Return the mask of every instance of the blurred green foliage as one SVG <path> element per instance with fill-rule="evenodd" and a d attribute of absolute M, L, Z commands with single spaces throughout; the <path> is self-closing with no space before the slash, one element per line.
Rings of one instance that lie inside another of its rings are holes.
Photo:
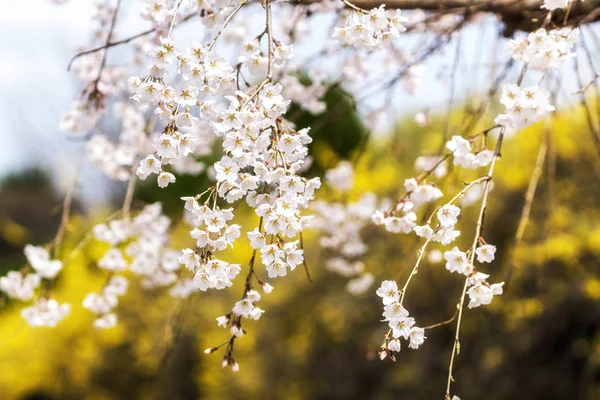
<path fill-rule="evenodd" d="M 377 351 L 387 327 L 380 320 L 382 306 L 373 289 L 356 298 L 345 291 L 346 279 L 323 269 L 324 255 L 314 235 L 306 235 L 307 260 L 314 283 L 308 283 L 301 268 L 273 282 L 275 291 L 261 300 L 260 307 L 267 311 L 260 321 L 247 323 L 248 334 L 236 342 L 236 358 L 242 367 L 239 373 L 221 369 L 219 354 L 203 355 L 202 350 L 227 340 L 229 332 L 217 327 L 214 318 L 227 312 L 243 291 L 240 281 L 227 291 L 200 293 L 185 301 L 172 300 L 158 291 L 143 291 L 135 282 L 119 307 L 120 326 L 106 332 L 91 329 L 92 316 L 79 305 L 86 293 L 100 289 L 106 277 L 95 265 L 106 247 L 93 241 L 66 265 L 63 275 L 52 290 L 53 297 L 73 303 L 72 314 L 55 329 L 32 329 L 25 325 L 18 314 L 21 304 L 8 303 L 0 313 L 0 399 L 282 399 L 443 399 L 455 324 L 445 325 L 426 332 L 428 339 L 418 351 L 403 348 L 396 363 L 377 360 Z M 498 246 L 497 260 L 482 271 L 490 274 L 493 282 L 504 280 L 513 270 L 506 292 L 489 306 L 465 311 L 461 334 L 461 351 L 456 362 L 454 392 L 464 400 L 545 399 L 600 399 L 600 219 L 598 174 L 600 163 L 591 146 L 586 146 L 585 120 L 578 109 L 554 119 L 551 125 L 549 163 L 555 166 L 555 174 L 545 173 L 539 185 L 523 244 L 513 249 L 514 236 L 539 145 L 548 136 L 542 122 L 506 140 L 498 166 L 484 229 L 485 240 Z M 415 155 L 436 154 L 442 141 L 439 120 L 422 129 L 407 119 L 389 139 L 372 140 L 356 168 L 355 187 L 347 199 L 355 199 L 368 190 L 395 199 L 402 190 L 403 180 L 413 176 Z M 448 319 L 453 313 L 462 288 L 462 278 L 448 273 L 442 264 L 424 263 L 406 295 L 406 306 L 422 327 Z M 370 248 L 364 262 L 379 281 L 394 278 L 403 283 L 414 263 L 418 242 L 413 236 L 393 235 L 371 225 L 362 234 Z M 363 139 L 335 122 L 315 131 L 316 159 L 328 168 L 335 158 L 350 156 Z M 458 226 L 462 233 L 457 245 L 463 249 L 472 240 L 478 205 L 465 207 Z M 438 182 L 448 197 L 455 194 L 476 172 L 457 169 Z M 73 248 L 93 224 L 87 219 L 74 216 L 65 246 Z M 227 253 L 226 259 L 246 265 L 251 250 L 242 238 L 234 252 Z M 190 242 L 185 225 L 176 225 L 173 234 L 173 246 L 187 246 Z M 254 225 L 258 219 L 247 210 L 236 217 L 236 222 L 246 227 Z M 201 180 L 182 180 L 181 195 L 194 193 Z M 178 195 L 167 189 L 144 199 L 166 201 Z M 320 195 L 338 199 L 340 195 L 324 189 Z M 16 247 L 35 236 L 24 235 Z"/>

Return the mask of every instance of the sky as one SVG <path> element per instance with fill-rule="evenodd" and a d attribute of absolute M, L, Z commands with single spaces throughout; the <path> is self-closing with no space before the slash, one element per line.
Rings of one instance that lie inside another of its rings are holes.
<path fill-rule="evenodd" d="M 69 108 L 81 89 L 80 83 L 66 70 L 67 64 L 78 48 L 90 42 L 90 20 L 93 10 L 93 0 L 71 0 L 59 5 L 50 0 L 10 1 L 7 12 L 0 13 L 0 44 L 3 49 L 3 60 L 9 61 L 0 63 L 0 119 L 2 126 L 0 153 L 0 177 L 32 167 L 39 166 L 50 173 L 58 189 L 64 192 L 69 188 L 79 167 L 83 165 L 84 170 L 79 180 L 87 201 L 102 202 L 109 198 L 105 180 L 93 167 L 81 162 L 82 150 L 82 140 L 59 131 L 58 126 L 60 115 Z M 134 16 L 124 7 L 120 31 L 123 35 L 138 32 L 140 28 L 130 23 Z"/>

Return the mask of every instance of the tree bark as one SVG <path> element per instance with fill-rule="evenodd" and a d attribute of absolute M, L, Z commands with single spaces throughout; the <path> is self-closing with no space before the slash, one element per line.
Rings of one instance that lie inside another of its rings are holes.
<path fill-rule="evenodd" d="M 385 3 L 386 8 L 409 10 L 419 9 L 440 12 L 440 14 L 454 14 L 463 15 L 467 18 L 478 12 L 494 13 L 505 25 L 505 36 L 512 36 L 516 30 L 531 31 L 541 26 L 549 11 L 541 8 L 544 0 L 355 0 L 350 3 L 364 9 L 373 9 Z M 573 0 L 570 6 L 566 25 L 571 26 L 592 22 L 600 19 L 600 0 Z M 566 10 L 554 10 L 548 26 L 563 26 Z M 303 4 L 315 3 L 321 0 L 298 0 Z"/>

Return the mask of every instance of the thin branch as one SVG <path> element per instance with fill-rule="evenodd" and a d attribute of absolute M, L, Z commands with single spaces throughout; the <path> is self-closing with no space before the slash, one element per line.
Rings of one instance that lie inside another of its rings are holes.
<path fill-rule="evenodd" d="M 122 40 L 111 42 L 99 47 L 81 52 L 72 57 L 67 67 L 67 71 L 70 71 L 72 65 L 74 61 L 80 57 L 85 55 L 94 53 L 112 47 L 127 43 L 156 31 L 157 29 L 153 28 L 146 31 L 141 32 L 137 34 Z"/>
<path fill-rule="evenodd" d="M 597 81 L 599 77 L 600 79 L 600 73 L 596 73 L 596 74 L 591 80 L 591 81 L 580 89 L 573 93 L 575 94 L 579 94 L 584 93 L 591 87 L 596 84 Z"/>
<path fill-rule="evenodd" d="M 441 34 L 437 38 L 437 42 L 430 46 L 406 64 L 396 73 L 394 77 L 381 85 L 376 87 L 359 97 L 355 100 L 357 104 L 369 97 L 375 94 L 380 94 L 382 89 L 393 86 L 403 78 L 409 71 L 412 67 L 420 63 L 438 50 L 450 41 L 452 34 L 460 29 L 467 22 L 463 20 Z"/>
<path fill-rule="evenodd" d="M 213 39 L 209 44 L 207 50 L 209 53 L 217 41 L 217 40 L 221 35 L 224 30 L 234 16 L 248 1 L 249 0 L 242 0 L 227 17 L 220 27 L 217 33 Z"/>
<path fill-rule="evenodd" d="M 491 104 L 491 99 L 493 99 L 498 91 L 502 82 L 505 80 L 508 75 L 514 64 L 514 59 L 511 57 L 505 64 L 503 69 L 500 73 L 495 79 L 492 77 L 493 83 L 488 91 L 487 95 L 482 101 L 471 119 L 462 131 L 467 134 L 471 132 L 477 125 L 481 119 L 488 109 Z M 495 73 L 495 69 L 491 72 Z"/>
<path fill-rule="evenodd" d="M 457 308 L 452 317 L 444 321 L 434 324 L 423 327 L 424 330 L 428 330 L 441 326 L 446 325 L 454 321 L 458 315 L 458 310 Z"/>
<path fill-rule="evenodd" d="M 183 1 L 184 0 L 179 0 L 177 4 L 172 18 L 171 21 L 168 32 L 167 37 L 168 39 L 171 35 L 171 33 L 175 23 L 176 18 L 179 12 L 180 7 Z"/>
<path fill-rule="evenodd" d="M 400 305 L 402 305 L 408 287 L 412 277 L 418 273 L 418 269 L 427 247 L 433 238 L 436 233 L 432 233 L 430 237 L 428 238 L 419 251 L 419 255 L 415 264 L 410 274 L 401 290 L 401 296 L 399 302 Z"/>
<path fill-rule="evenodd" d="M 66 195 L 63 205 L 62 209 L 61 222 L 57 231 L 57 233 L 54 239 L 51 243 L 53 250 L 53 257 L 57 259 L 60 255 L 60 247 L 65 234 L 68 227 L 69 222 L 72 203 L 74 196 L 75 190 L 77 186 L 78 176 L 76 176 L 73 182 Z"/>
<path fill-rule="evenodd" d="M 90 54 L 106 49 L 128 43 L 132 41 L 158 31 L 159 29 L 155 27 L 139 33 L 124 39 L 113 42 L 107 43 L 105 45 L 81 52 L 73 56 L 67 66 L 67 71 L 71 71 L 70 70 L 74 61 L 82 56 Z M 196 13 L 185 16 L 180 23 L 185 22 L 189 20 L 193 17 L 197 15 Z"/>
<path fill-rule="evenodd" d="M 545 163 L 548 147 L 548 142 L 547 140 L 548 136 L 547 134 L 539 148 L 534 168 L 525 197 L 525 201 L 515 236 L 514 248 L 518 247 L 523 238 L 525 230 L 528 224 L 533 201 L 540 178 L 543 172 L 543 167 Z"/>
<path fill-rule="evenodd" d="M 585 111 L 587 124 L 592 137 L 592 141 L 597 149 L 599 156 L 600 154 L 600 133 L 597 128 L 593 118 L 591 110 L 587 100 L 586 94 L 582 91 L 580 94 L 580 103 Z M 574 58 L 574 62 L 575 75 L 580 89 L 583 89 L 582 79 L 577 58 Z"/>
<path fill-rule="evenodd" d="M 518 29 L 531 32 L 532 28 L 539 27 L 539 23 L 548 12 L 541 8 L 545 0 L 354 0 L 351 8 L 370 10 L 385 4 L 387 9 L 391 9 L 436 11 L 442 15 L 452 14 L 459 15 L 473 15 L 477 12 L 486 12 L 494 14 L 505 23 L 508 34 Z M 568 11 L 560 10 L 555 10 L 552 16 L 552 22 L 556 25 L 579 25 L 591 22 L 600 18 L 600 0 L 588 0 L 584 1 L 572 1 Z M 296 4 L 305 5 L 319 2 L 323 0 L 295 0 Z"/>
<path fill-rule="evenodd" d="M 268 42 L 268 61 L 267 80 L 272 81 L 273 55 L 274 57 L 273 50 L 273 40 L 274 42 L 272 25 L 271 6 L 271 0 L 265 0 L 266 18 L 266 26 Z"/>
<path fill-rule="evenodd" d="M 258 249 L 254 248 L 249 263 L 249 270 L 245 280 L 244 289 L 241 299 L 244 300 L 247 296 L 248 292 L 253 289 L 252 282 L 252 278 L 255 274 L 254 268 Z M 233 353 L 236 336 L 232 334 L 229 340 L 226 342 L 227 346 L 223 359 L 227 364 L 225 365 L 232 365 L 234 361 Z M 236 325 L 239 329 L 243 328 L 241 323 L 242 317 L 233 315 L 231 321 L 232 327 Z M 260 217 L 258 227 L 259 233 L 262 233 L 263 223 L 263 217 Z M 207 353 L 209 354 L 223 346 L 223 344 L 212 349 Z"/>
<path fill-rule="evenodd" d="M 504 128 L 502 128 L 499 135 L 494 154 L 488 173 L 486 176 L 487 179 L 485 185 L 480 211 L 470 255 L 470 263 L 474 264 L 476 246 L 483 230 L 484 219 L 487 206 L 487 202 L 492 180 L 495 164 L 500 156 L 504 135 Z M 454 342 L 449 366 L 446 393 L 446 398 L 450 400 L 450 394 L 451 384 L 453 380 L 452 373 L 456 356 L 460 351 L 460 343 L 459 338 L 465 299 L 469 280 L 468 276 L 465 281 L 458 306 L 458 319 L 456 329 Z"/>
<path fill-rule="evenodd" d="M 365 12 L 369 12 L 368 11 L 356 6 L 348 1 L 346 0 L 342 0 L 343 3 L 346 4 L 346 5 L 359 13 Z"/>
<path fill-rule="evenodd" d="M 442 164 L 452 155 L 452 153 L 448 153 L 441 157 L 432 168 L 424 172 L 416 178 L 416 183 L 420 183 L 430 175 Z M 398 206 L 411 195 L 412 191 L 407 190 L 400 198 L 392 208 L 387 211 L 386 216 L 391 215 Z"/>
<path fill-rule="evenodd" d="M 123 205 L 122 210 L 123 208 L 123 218 L 129 219 L 131 206 L 135 189 L 137 179 L 137 175 L 135 173 L 135 167 L 132 169 L 130 178 L 128 183 Z"/>
<path fill-rule="evenodd" d="M 310 275 L 309 270 L 306 261 L 305 253 L 303 256 L 303 266 L 309 283 L 311 283 L 313 282 Z M 302 250 L 304 250 L 304 243 L 302 231 L 300 231 L 299 234 L 300 245 Z"/>
<path fill-rule="evenodd" d="M 514 262 L 513 258 L 515 253 L 522 241 L 525 231 L 530 219 L 530 215 L 533 202 L 538 184 L 543 172 L 543 168 L 545 163 L 549 145 L 550 131 L 550 120 L 546 120 L 546 133 L 542 142 L 539 147 L 533 172 L 529 182 L 525 197 L 525 202 L 522 210 L 521 215 L 516 233 L 509 263 L 505 278 L 505 289 L 508 289 L 514 270 Z"/>
<path fill-rule="evenodd" d="M 265 79 L 261 82 L 253 92 L 245 101 L 241 106 L 239 110 L 243 110 L 260 92 L 264 88 L 266 84 L 272 82 L 272 77 L 273 71 L 272 67 L 273 61 L 273 32 L 272 28 L 271 7 L 271 0 L 265 0 L 264 6 L 266 13 L 266 24 L 265 31 L 267 35 L 268 45 L 268 58 L 267 75 Z"/>
<path fill-rule="evenodd" d="M 452 111 L 455 96 L 456 84 L 456 77 L 460 60 L 461 47 L 462 37 L 459 31 L 458 36 L 456 43 L 453 63 L 450 74 L 450 88 L 448 98 L 446 115 L 445 115 L 443 123 L 442 135 L 442 139 L 438 153 L 441 153 L 443 150 L 448 136 L 450 125 L 450 119 Z"/>
<path fill-rule="evenodd" d="M 111 41 L 114 31 L 116 24 L 116 22 L 121 3 L 121 0 L 117 0 L 115 8 L 111 21 L 107 37 L 105 47 L 106 48 Z M 101 63 L 99 68 L 98 75 L 93 84 L 93 88 L 90 94 L 97 92 L 98 83 L 101 79 L 102 73 L 106 65 L 108 53 L 106 49 L 103 54 Z"/>
<path fill-rule="evenodd" d="M 67 262 L 70 261 L 80 254 L 83 249 L 90 241 L 94 236 L 93 230 L 89 230 L 73 248 L 66 259 Z M 109 216 L 105 220 L 104 218 L 103 224 L 113 220 L 122 214 L 122 209 L 120 209 Z"/>

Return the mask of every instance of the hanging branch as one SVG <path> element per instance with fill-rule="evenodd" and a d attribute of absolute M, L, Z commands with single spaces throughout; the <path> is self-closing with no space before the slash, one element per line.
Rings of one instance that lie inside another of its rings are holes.
<path fill-rule="evenodd" d="M 99 51 L 124 44 L 128 43 L 139 38 L 146 36 L 154 32 L 159 32 L 159 27 L 155 27 L 139 33 L 124 39 L 113 42 L 106 41 L 108 42 L 105 45 L 81 52 L 73 56 L 69 62 L 67 67 L 67 71 L 70 71 L 72 65 L 75 60 L 85 55 L 92 54 Z M 183 18 L 180 23 L 188 21 L 198 14 L 190 14 Z"/>

